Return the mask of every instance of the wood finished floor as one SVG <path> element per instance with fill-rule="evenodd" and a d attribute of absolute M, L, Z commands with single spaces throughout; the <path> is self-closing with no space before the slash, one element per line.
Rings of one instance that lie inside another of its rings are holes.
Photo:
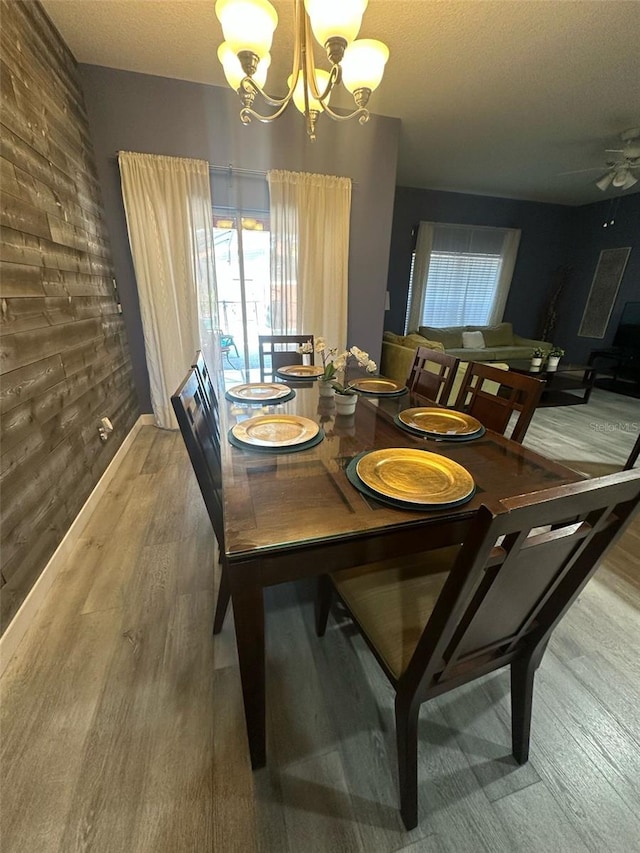
<path fill-rule="evenodd" d="M 331 619 L 326 638 L 318 641 L 312 630 L 311 590 L 308 585 L 276 587 L 268 592 L 268 767 L 252 775 L 248 760 L 231 617 L 216 640 L 211 637 L 215 558 L 212 532 L 179 435 L 144 427 L 1 682 L 2 787 L 0 844 L 3 853 L 182 851 L 306 851 L 412 851 L 588 851 L 629 853 L 640 848 L 640 524 L 631 529 L 556 632 L 537 677 L 531 762 L 519 768 L 510 757 L 508 673 L 501 672 L 423 706 L 420 723 L 420 826 L 409 834 L 403 830 L 397 809 L 392 692 L 351 625 Z M 589 405 L 537 411 L 525 442 L 555 458 L 616 469 L 622 466 L 640 426 L 639 402 L 596 390 Z"/>

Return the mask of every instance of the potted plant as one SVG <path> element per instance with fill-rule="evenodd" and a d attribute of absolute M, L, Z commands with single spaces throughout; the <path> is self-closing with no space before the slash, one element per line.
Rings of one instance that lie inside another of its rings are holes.
<path fill-rule="evenodd" d="M 531 361 L 531 368 L 540 370 L 544 356 L 544 352 L 541 348 L 537 347 L 533 350 Z"/>
<path fill-rule="evenodd" d="M 560 359 L 565 353 L 563 349 L 555 345 L 554 345 L 548 354 L 547 367 L 547 371 L 550 372 L 557 370 L 558 363 Z"/>
<path fill-rule="evenodd" d="M 338 355 L 337 347 L 328 348 L 323 337 L 316 337 L 314 346 L 315 352 L 321 355 L 323 369 L 323 373 L 319 378 L 319 392 L 321 396 L 335 396 L 337 414 L 353 414 L 357 401 L 356 392 L 345 383 L 337 381 L 337 374 L 345 371 L 348 362 L 351 358 L 355 359 L 360 366 L 365 368 L 367 372 L 373 373 L 377 372 L 377 366 L 367 353 L 354 346 Z M 297 349 L 303 354 L 311 352 L 311 342 L 307 342 Z"/>

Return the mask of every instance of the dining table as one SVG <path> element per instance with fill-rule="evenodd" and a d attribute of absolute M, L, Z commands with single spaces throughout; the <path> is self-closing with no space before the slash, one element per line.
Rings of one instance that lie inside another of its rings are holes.
<path fill-rule="evenodd" d="M 360 394 L 354 415 L 337 415 L 333 399 L 321 396 L 316 382 L 290 383 L 294 396 L 277 406 L 226 399 L 220 403 L 225 565 L 231 592 L 245 716 L 252 768 L 256 769 L 266 764 L 265 616 L 263 591 L 265 587 L 462 542 L 481 504 L 578 481 L 583 476 L 537 452 L 489 430 L 470 441 L 435 440 L 401 429 L 396 418 L 404 409 L 436 405 L 412 393 L 384 396 Z M 346 469 L 360 453 L 389 448 L 413 448 L 432 452 L 458 463 L 472 475 L 476 491 L 468 502 L 441 509 L 396 508 L 354 487 Z M 320 426 L 323 438 L 320 442 L 296 453 L 284 448 L 266 453 L 254 448 L 233 446 L 227 431 L 251 418 L 275 412 L 310 418 Z"/>

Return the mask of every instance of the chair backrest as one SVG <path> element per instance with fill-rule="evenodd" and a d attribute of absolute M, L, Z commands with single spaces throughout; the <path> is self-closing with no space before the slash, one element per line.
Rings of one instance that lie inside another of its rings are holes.
<path fill-rule="evenodd" d="M 219 428 L 217 413 L 214 409 L 208 409 L 196 370 L 191 369 L 171 399 L 178 423 L 219 545 L 220 553 L 224 555 L 224 536 L 222 490 L 222 479 Z"/>
<path fill-rule="evenodd" d="M 517 442 L 522 442 L 541 395 L 544 385 L 541 380 L 509 370 L 505 371 L 481 362 L 470 362 L 455 404 L 457 410 L 467 412 L 476 418 L 486 427 L 504 435 L 513 412 L 520 412 L 510 438 Z M 497 383 L 500 387 L 496 395 L 483 387 L 485 382 Z"/>
<path fill-rule="evenodd" d="M 625 471 L 633 468 L 640 455 L 640 432 L 637 437 L 633 447 L 627 460 L 624 467 Z"/>
<path fill-rule="evenodd" d="M 262 382 L 273 378 L 277 370 L 281 367 L 292 364 L 303 364 L 303 355 L 297 352 L 298 347 L 308 342 L 313 346 L 310 355 L 310 363 L 314 365 L 314 354 L 313 349 L 314 337 L 309 335 L 259 335 L 259 354 L 260 376 Z"/>
<path fill-rule="evenodd" d="M 210 377 L 209 371 L 201 351 L 197 351 L 194 363 L 191 366 L 195 371 L 202 393 L 203 401 L 207 407 L 211 420 L 217 424 L 218 420 L 218 399 Z"/>
<path fill-rule="evenodd" d="M 624 471 L 615 474 L 505 500 L 491 507 L 482 506 L 441 592 L 402 679 L 424 699 L 518 659 L 542 652 L 552 631 L 593 574 L 605 553 L 617 540 L 640 507 L 640 471 Z"/>
<path fill-rule="evenodd" d="M 444 352 L 433 350 L 426 347 L 418 347 L 416 351 L 414 361 L 407 381 L 407 385 L 411 391 L 436 402 L 442 402 L 445 406 L 449 401 L 450 394 L 459 364 L 459 359 Z"/>

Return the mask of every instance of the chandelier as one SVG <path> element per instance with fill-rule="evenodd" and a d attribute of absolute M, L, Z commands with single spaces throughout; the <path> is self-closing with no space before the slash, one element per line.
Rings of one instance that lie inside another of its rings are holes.
<path fill-rule="evenodd" d="M 388 47 L 378 40 L 356 38 L 369 0 L 294 0 L 295 37 L 292 72 L 287 81 L 289 89 L 283 98 L 270 97 L 263 89 L 271 59 L 269 52 L 278 19 L 276 11 L 268 0 L 217 0 L 215 11 L 221 23 L 225 40 L 217 50 L 228 84 L 241 96 L 240 120 L 246 125 L 254 118 L 264 122 L 271 122 L 280 116 L 291 101 L 306 118 L 307 133 L 312 142 L 316 137 L 315 130 L 318 117 L 323 112 L 337 122 L 357 117 L 362 125 L 369 120 L 368 102 L 372 91 L 380 84 L 389 54 Z M 329 105 L 330 94 L 341 83 L 352 93 L 356 108 L 346 115 L 334 112 Z M 314 67 L 312 33 L 326 52 L 331 67 L 329 71 Z M 264 116 L 253 108 L 257 94 L 276 111 Z"/>

